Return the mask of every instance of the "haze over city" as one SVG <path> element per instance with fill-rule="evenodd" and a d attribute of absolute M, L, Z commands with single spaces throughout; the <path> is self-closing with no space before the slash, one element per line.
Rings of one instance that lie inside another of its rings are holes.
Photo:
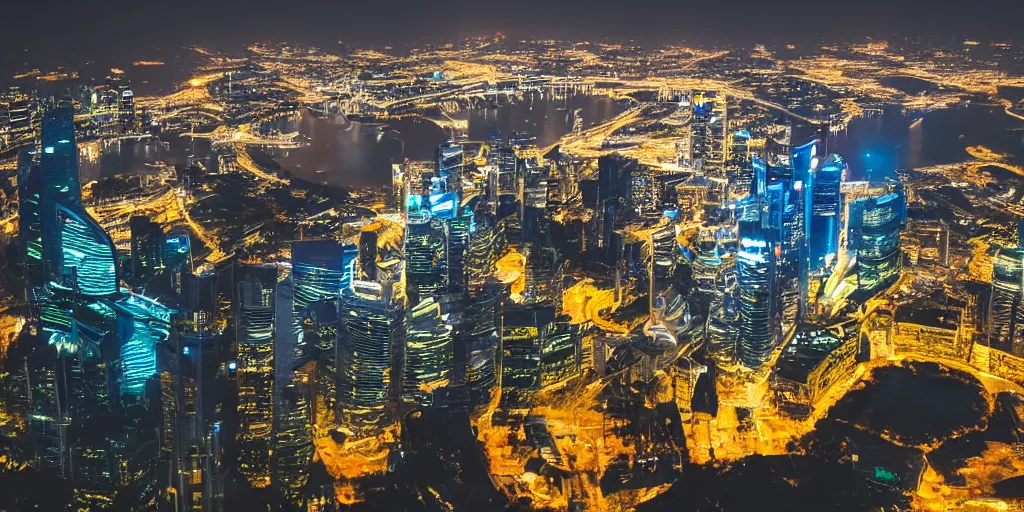
<path fill-rule="evenodd" d="M 804 2 L 469 2 L 112 2 L 97 6 L 65 0 L 5 6 L 0 76 L 0 510 L 221 511 L 666 511 L 671 510 L 1024 511 L 1024 43 L 1018 40 L 1024 5 L 1018 2 L 864 2 L 823 6 Z"/>

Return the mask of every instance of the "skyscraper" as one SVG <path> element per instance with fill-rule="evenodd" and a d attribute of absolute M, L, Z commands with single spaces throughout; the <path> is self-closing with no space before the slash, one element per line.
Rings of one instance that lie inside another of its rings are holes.
<path fill-rule="evenodd" d="M 695 169 L 709 176 L 719 177 L 724 171 L 727 150 L 725 137 L 727 121 L 726 95 L 713 91 L 693 91 L 691 96 L 692 108 L 692 115 L 690 123 L 690 162 Z"/>
<path fill-rule="evenodd" d="M 841 185 L 847 170 L 846 164 L 840 156 L 834 154 L 829 156 L 813 175 L 812 211 L 809 230 L 810 271 L 823 270 L 832 264 L 837 254 L 842 203 L 841 196 Z"/>
<path fill-rule="evenodd" d="M 372 425 L 377 423 L 384 414 L 390 398 L 395 397 L 400 393 L 403 355 L 406 331 L 404 301 L 394 294 L 394 284 L 363 281 L 354 281 L 351 293 L 344 295 L 341 299 L 337 349 L 338 379 L 338 417 L 341 422 L 359 425 Z"/>
<path fill-rule="evenodd" d="M 754 186 L 755 195 L 745 198 L 737 208 L 739 239 L 739 245 L 736 257 L 736 280 L 738 291 L 739 332 L 737 349 L 739 361 L 749 368 L 759 369 L 768 359 L 778 340 L 777 328 L 778 322 L 777 316 L 782 303 L 777 287 L 778 275 L 777 265 L 781 250 L 783 203 L 783 189 L 781 181 L 766 186 L 761 184 L 762 177 L 766 176 L 765 166 L 756 158 L 753 163 L 755 171 Z"/>
<path fill-rule="evenodd" d="M 360 233 L 359 244 L 359 267 L 361 279 L 371 281 L 375 281 L 377 277 L 378 243 L 378 234 L 374 231 L 364 231 Z"/>
<path fill-rule="evenodd" d="M 464 381 L 474 401 L 478 402 L 485 399 L 496 382 L 495 368 L 500 335 L 499 331 L 502 305 L 506 288 L 496 281 L 490 280 L 471 290 L 468 302 L 471 306 L 466 311 L 463 324 L 457 334 L 457 341 L 465 352 L 465 360 Z"/>
<path fill-rule="evenodd" d="M 60 228 L 60 272 L 54 275 L 56 285 L 86 297 L 95 298 L 112 297 L 118 293 L 118 280 L 116 248 L 109 236 L 81 206 L 66 206 L 58 202 L 55 206 L 57 224 Z"/>
<path fill-rule="evenodd" d="M 19 153 L 18 168 L 19 230 L 20 245 L 22 252 L 22 262 L 25 266 L 27 281 L 30 288 L 37 288 L 43 286 L 42 235 L 40 200 L 41 185 L 39 168 L 36 151 L 32 150 Z"/>
<path fill-rule="evenodd" d="M 353 245 L 331 240 L 293 241 L 291 245 L 292 257 L 292 271 L 295 294 L 295 310 L 301 311 L 318 301 L 326 299 L 332 300 L 338 298 L 344 288 L 347 288 L 352 279 L 355 261 L 358 256 L 358 249 Z"/>
<path fill-rule="evenodd" d="M 448 284 L 448 255 L 447 238 L 445 234 L 445 226 L 440 220 L 427 217 L 424 222 L 414 222 L 410 219 L 405 245 L 407 292 L 411 302 L 417 303 L 423 299 L 444 292 Z"/>
<path fill-rule="evenodd" d="M 435 168 L 437 176 L 442 183 L 443 188 L 442 192 L 461 192 L 462 187 L 464 160 L 464 154 L 462 146 L 456 143 L 449 141 L 438 146 L 435 151 Z"/>
<path fill-rule="evenodd" d="M 43 239 L 44 260 L 50 280 L 60 277 L 62 270 L 62 261 L 60 244 L 61 236 L 57 214 L 57 205 L 61 204 L 68 208 L 81 207 L 81 192 L 78 163 L 78 155 L 73 127 L 73 111 L 70 104 L 63 104 L 45 113 L 43 117 L 41 138 L 42 142 L 42 152 L 39 157 L 40 181 L 40 216 Z"/>
<path fill-rule="evenodd" d="M 745 130 L 741 130 L 731 134 L 731 145 L 727 170 L 727 175 L 733 190 L 744 193 L 748 192 L 753 178 L 752 173 L 750 149 L 750 142 L 751 136 L 749 132 Z"/>
<path fill-rule="evenodd" d="M 990 346 L 1019 355 L 1024 355 L 1024 249 L 1005 247 L 997 250 L 993 263 L 992 278 L 992 289 L 988 313 L 990 330 L 989 335 Z"/>
<path fill-rule="evenodd" d="M 453 334 L 451 325 L 446 322 L 448 315 L 442 315 L 440 304 L 431 297 L 426 297 L 409 311 L 408 330 L 405 353 L 403 392 L 405 399 L 423 405 L 432 404 L 433 391 L 439 387 L 447 385 L 450 379 L 452 368 Z"/>
<path fill-rule="evenodd" d="M 514 410 L 528 407 L 531 395 L 541 387 L 541 357 L 544 338 L 549 332 L 555 319 L 554 309 L 550 305 L 537 305 L 529 307 L 509 309 L 503 312 L 500 347 L 500 404 L 503 409 Z"/>
<path fill-rule="evenodd" d="M 291 279 L 293 294 L 293 310 L 291 319 L 293 331 L 291 343 L 292 353 L 288 359 L 281 359 L 292 370 L 305 364 L 307 358 L 312 357 L 314 350 L 308 344 L 302 331 L 302 320 L 308 317 L 310 308 L 322 301 L 337 301 L 340 296 L 350 288 L 354 273 L 358 252 L 357 246 L 332 240 L 292 241 L 292 270 Z M 278 357 L 280 358 L 282 347 L 278 346 Z"/>
<path fill-rule="evenodd" d="M 133 130 L 136 118 L 134 99 L 134 94 L 132 90 L 123 84 L 119 89 L 118 116 L 118 120 L 124 131 L 129 132 Z"/>
<path fill-rule="evenodd" d="M 277 268 L 273 266 L 247 266 L 242 268 L 243 278 L 238 284 L 235 316 L 236 322 L 237 367 L 236 378 L 238 389 L 238 471 L 255 488 L 270 486 L 274 398 L 274 340 L 275 328 Z"/>
<path fill-rule="evenodd" d="M 539 368 L 540 372 L 540 386 L 542 387 L 564 382 L 580 374 L 582 365 L 581 356 L 581 342 L 577 326 L 573 325 L 564 316 L 553 322 L 543 337 L 540 354 Z"/>
<path fill-rule="evenodd" d="M 887 181 L 879 185 L 873 186 L 867 194 L 847 202 L 847 240 L 850 253 L 856 256 L 858 289 L 864 293 L 873 293 L 881 290 L 895 282 L 901 269 L 900 232 L 905 216 L 905 198 L 900 184 L 895 181 Z"/>
<path fill-rule="evenodd" d="M 146 381 L 157 373 L 157 364 L 156 355 L 157 345 L 166 342 L 170 336 L 172 310 L 153 300 L 140 295 L 132 294 L 115 302 L 109 302 L 117 316 L 117 336 L 120 343 L 121 377 L 120 390 L 122 397 L 133 397 L 140 399 L 144 391 Z"/>
<path fill-rule="evenodd" d="M 163 231 L 160 225 L 143 216 L 133 216 L 130 220 L 132 277 L 137 286 L 142 287 L 158 272 L 163 269 L 164 263 L 165 239 Z"/>
<path fill-rule="evenodd" d="M 284 380 L 275 382 L 274 442 L 271 463 L 271 483 L 293 508 L 304 509 L 306 499 L 304 490 L 309 478 L 310 467 L 315 449 L 312 438 L 314 397 L 313 388 L 315 381 L 316 365 L 315 361 L 310 361 L 289 371 Z"/>
<path fill-rule="evenodd" d="M 469 257 L 470 245 L 474 219 L 472 212 L 463 212 L 462 214 L 447 220 L 447 241 L 448 255 L 447 264 L 448 276 L 447 291 L 460 294 L 466 290 L 468 280 L 467 271 L 467 261 Z"/>
<path fill-rule="evenodd" d="M 740 319 L 738 353 L 739 359 L 746 367 L 758 369 L 767 361 L 776 341 L 775 312 L 775 259 L 769 243 L 765 238 L 752 233 L 750 236 L 741 238 L 739 251 L 737 255 L 737 281 L 739 293 L 739 311 Z"/>

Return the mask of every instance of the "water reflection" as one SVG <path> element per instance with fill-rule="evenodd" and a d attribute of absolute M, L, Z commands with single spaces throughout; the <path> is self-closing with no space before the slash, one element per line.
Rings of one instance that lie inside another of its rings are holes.
<path fill-rule="evenodd" d="M 468 135 L 471 140 L 487 140 L 494 136 L 514 132 L 525 132 L 536 137 L 538 146 L 546 146 L 554 143 L 573 129 L 578 114 L 581 120 L 581 128 L 586 129 L 609 120 L 625 110 L 626 106 L 606 96 L 576 94 L 556 97 L 550 94 L 535 91 L 526 93 L 522 101 L 500 105 L 498 108 L 479 108 L 451 115 L 455 118 L 468 120 Z"/>
<path fill-rule="evenodd" d="M 209 169 L 216 166 L 215 159 L 210 158 L 210 141 L 203 139 L 194 140 L 173 135 L 165 135 L 159 138 L 127 139 L 108 139 L 79 142 L 80 173 L 82 181 L 86 182 L 112 176 L 123 174 L 136 174 L 156 172 L 160 165 L 186 165 L 192 155 L 203 160 Z"/>
<path fill-rule="evenodd" d="M 390 179 L 390 165 L 406 158 L 412 160 L 428 160 L 433 158 L 435 147 L 449 138 L 449 134 L 430 121 L 417 117 L 390 119 L 385 123 L 352 123 L 339 116 L 324 118 L 304 111 L 265 124 L 261 129 L 264 133 L 287 133 L 298 132 L 307 145 L 296 149 L 263 149 L 283 168 L 304 179 L 340 186 L 369 186 L 386 184 Z M 578 95 L 558 98 L 534 92 L 526 94 L 523 101 L 467 110 L 450 116 L 468 121 L 468 136 L 470 140 L 487 140 L 495 135 L 526 132 L 536 137 L 538 145 L 544 146 L 554 143 L 573 128 L 578 113 L 582 129 L 605 122 L 624 110 L 624 106 L 607 97 Z"/>
<path fill-rule="evenodd" d="M 275 131 L 283 133 L 298 132 L 307 145 L 293 149 L 264 149 L 282 168 L 303 179 L 340 186 L 368 186 L 389 183 L 391 164 L 405 159 L 424 160 L 432 158 L 434 147 L 448 138 L 444 131 L 432 122 L 416 117 L 388 120 L 388 124 L 350 122 L 339 116 L 335 118 L 318 117 L 306 111 L 290 116 L 280 118 L 261 127 L 264 132 Z"/>
<path fill-rule="evenodd" d="M 850 180 L 864 179 L 870 170 L 885 171 L 902 168 L 915 168 L 960 162 L 970 158 L 964 149 L 969 146 L 983 145 L 997 152 L 1012 154 L 1017 163 L 1024 163 L 1024 146 L 1021 141 L 1023 122 L 1007 115 L 1001 107 L 972 104 L 968 106 L 934 111 L 921 116 L 906 115 L 898 109 L 890 109 L 879 115 L 854 119 L 847 128 L 829 139 L 828 151 L 842 155 L 850 165 Z"/>

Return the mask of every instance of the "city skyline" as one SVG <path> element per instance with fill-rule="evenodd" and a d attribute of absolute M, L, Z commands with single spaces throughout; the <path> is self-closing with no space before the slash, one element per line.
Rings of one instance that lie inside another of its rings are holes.
<path fill-rule="evenodd" d="M 173 62 L 144 57 L 125 65 L 19 66 L 0 95 L 0 435 L 0 508 L 177 512 L 394 510 L 419 511 L 898 510 L 1014 510 L 1024 503 L 1024 146 L 1024 44 L 952 36 L 948 42 L 866 39 L 848 42 L 706 46 L 517 39 L 491 34 L 405 48 L 258 43 L 226 51 L 194 44 Z"/>

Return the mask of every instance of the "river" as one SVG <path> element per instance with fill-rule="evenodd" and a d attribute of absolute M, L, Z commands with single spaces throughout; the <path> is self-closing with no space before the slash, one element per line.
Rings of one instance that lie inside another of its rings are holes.
<path fill-rule="evenodd" d="M 995 151 L 1012 155 L 1014 163 L 1024 166 L 1024 121 L 1008 116 L 1001 107 L 973 103 L 965 106 L 933 111 L 920 116 L 906 115 L 896 108 L 888 109 L 881 114 L 856 118 L 843 130 L 829 137 L 826 151 L 843 155 L 850 167 L 849 180 L 862 180 L 872 171 L 887 173 L 899 168 L 916 168 L 964 161 L 970 158 L 964 148 L 982 144 Z M 284 132 L 298 132 L 308 144 L 296 149 L 266 149 L 266 155 L 297 177 L 338 186 L 372 186 L 388 183 L 391 162 L 432 159 L 435 146 L 451 137 L 446 131 L 427 119 L 414 116 L 368 124 L 335 121 L 302 112 L 275 120 L 270 128 Z M 558 99 L 532 92 L 522 100 L 485 108 L 474 108 L 452 114 L 452 118 L 468 120 L 468 139 L 487 140 L 496 135 L 525 132 L 536 137 L 539 146 L 551 145 L 573 128 L 578 108 L 583 129 L 607 121 L 622 111 L 626 106 L 605 96 L 581 95 Z M 93 143 L 91 156 L 83 151 L 82 180 L 124 173 L 147 172 L 148 164 L 160 161 L 172 164 L 185 163 L 192 149 L 188 140 L 172 135 L 164 135 L 168 148 L 154 141 L 124 141 L 117 143 Z M 197 140 L 196 154 L 201 157 L 209 155 L 209 142 Z"/>
<path fill-rule="evenodd" d="M 853 119 L 845 129 L 829 138 L 826 151 L 844 156 L 850 168 L 849 180 L 865 179 L 872 171 L 885 172 L 901 168 L 916 168 L 960 162 L 971 158 L 965 150 L 968 146 L 983 145 L 995 151 L 1012 155 L 1015 163 L 1024 165 L 1024 121 L 1008 116 L 1000 106 L 970 104 L 966 106 L 933 111 L 919 117 L 905 115 L 895 108 L 887 110 L 881 114 Z"/>

